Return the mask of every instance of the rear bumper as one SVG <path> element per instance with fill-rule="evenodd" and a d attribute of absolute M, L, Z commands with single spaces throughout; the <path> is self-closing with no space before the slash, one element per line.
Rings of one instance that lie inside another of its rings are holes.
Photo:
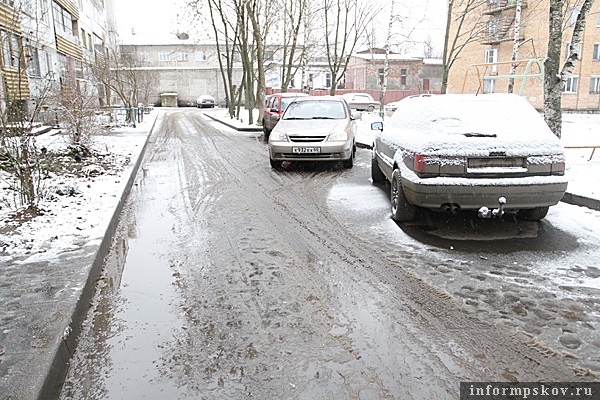
<path fill-rule="evenodd" d="M 476 210 L 483 206 L 491 208 L 499 205 L 498 199 L 503 196 L 506 200 L 505 209 L 514 210 L 556 205 L 562 198 L 567 188 L 568 182 L 564 176 L 544 176 L 542 177 L 490 179 L 447 178 L 416 179 L 414 180 L 402 178 L 402 182 L 406 197 L 409 202 L 420 207 L 436 209 L 445 204 L 456 204 L 462 209 L 469 209 Z"/>

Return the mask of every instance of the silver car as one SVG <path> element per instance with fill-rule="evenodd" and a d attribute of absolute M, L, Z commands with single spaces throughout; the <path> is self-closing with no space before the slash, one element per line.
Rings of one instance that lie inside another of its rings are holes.
<path fill-rule="evenodd" d="M 356 149 L 356 124 L 355 119 L 359 117 L 359 113 L 354 115 L 344 100 L 338 97 L 326 96 L 297 97 L 286 109 L 280 120 L 269 135 L 268 144 L 270 161 L 272 168 L 280 168 L 283 161 L 342 161 L 344 168 L 352 168 Z"/>
<path fill-rule="evenodd" d="M 372 112 L 379 108 L 379 102 L 374 100 L 370 94 L 364 93 L 347 93 L 340 96 L 345 99 L 349 106 L 352 110 Z"/>
<path fill-rule="evenodd" d="M 372 124 L 372 129 L 379 130 L 374 143 L 371 173 L 373 182 L 389 180 L 391 188 L 392 218 L 397 221 L 411 221 L 419 207 L 452 213 L 462 210 L 477 210 L 480 217 L 500 216 L 506 211 L 516 211 L 519 217 L 530 220 L 539 220 L 545 217 L 549 208 L 560 201 L 567 187 L 564 150 L 559 139 L 552 133 L 538 112 L 522 97 L 510 94 L 468 95 L 464 94 L 409 98 L 399 102 L 397 110 L 385 123 L 377 122 Z"/>

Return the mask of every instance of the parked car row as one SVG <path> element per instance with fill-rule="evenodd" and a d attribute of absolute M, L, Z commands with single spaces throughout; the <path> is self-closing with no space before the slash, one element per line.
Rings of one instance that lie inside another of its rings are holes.
<path fill-rule="evenodd" d="M 483 218 L 502 216 L 506 212 L 514 212 L 519 218 L 536 221 L 543 219 L 550 208 L 561 200 L 567 188 L 564 149 L 560 141 L 550 130 L 541 116 L 526 99 L 514 94 L 450 95 L 421 94 L 405 98 L 388 109 L 394 114 L 383 122 L 373 122 L 371 129 L 378 131 L 373 144 L 371 174 L 372 183 L 389 182 L 392 218 L 400 223 L 415 219 L 419 209 L 453 213 L 463 210 L 474 210 Z M 347 168 L 352 168 L 356 150 L 356 120 L 362 118 L 359 109 L 369 111 L 368 102 L 348 103 L 359 100 L 355 96 L 310 96 L 300 93 L 282 93 L 271 96 L 266 102 L 263 126 L 272 168 L 279 169 L 285 161 L 339 161 Z"/>

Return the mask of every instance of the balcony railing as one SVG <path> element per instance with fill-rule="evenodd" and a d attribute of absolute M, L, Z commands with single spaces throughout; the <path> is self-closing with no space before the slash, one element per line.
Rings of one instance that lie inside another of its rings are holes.
<path fill-rule="evenodd" d="M 516 7 L 517 0 L 488 0 L 488 6 L 483 12 L 484 15 L 498 14 L 504 11 L 511 10 L 515 9 Z M 527 7 L 527 1 L 523 0 L 521 4 L 522 9 Z"/>

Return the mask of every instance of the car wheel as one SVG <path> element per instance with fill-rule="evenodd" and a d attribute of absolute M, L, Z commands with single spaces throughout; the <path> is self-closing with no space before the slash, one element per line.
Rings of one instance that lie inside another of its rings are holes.
<path fill-rule="evenodd" d="M 377 162 L 376 156 L 375 149 L 373 149 L 372 157 L 371 170 L 371 174 L 372 182 L 375 183 L 382 182 L 384 181 L 386 177 L 385 176 L 381 170 Z"/>
<path fill-rule="evenodd" d="M 373 105 L 370 105 L 367 110 L 369 112 L 374 112 L 375 108 Z"/>
<path fill-rule="evenodd" d="M 395 169 L 392 175 L 390 196 L 391 198 L 392 219 L 399 222 L 404 222 L 411 221 L 415 218 L 416 212 L 416 206 L 409 203 L 406 198 L 404 192 L 402 185 L 400 173 L 398 169 Z"/>
<path fill-rule="evenodd" d="M 349 169 L 353 167 L 353 160 L 354 156 L 352 153 L 352 155 L 349 159 L 345 160 L 343 160 L 343 166 L 344 168 Z"/>
<path fill-rule="evenodd" d="M 522 219 L 532 221 L 538 221 L 546 217 L 550 207 L 538 207 L 531 209 L 522 209 L 517 212 L 517 216 Z"/>
<path fill-rule="evenodd" d="M 349 159 L 343 161 L 343 167 L 349 169 L 353 167 L 353 160 L 355 156 L 356 151 L 356 147 L 354 144 L 353 147 L 351 155 Z"/>
<path fill-rule="evenodd" d="M 272 159 L 270 159 L 270 164 L 273 169 L 281 169 L 282 167 L 282 163 L 280 161 L 276 161 Z"/>

